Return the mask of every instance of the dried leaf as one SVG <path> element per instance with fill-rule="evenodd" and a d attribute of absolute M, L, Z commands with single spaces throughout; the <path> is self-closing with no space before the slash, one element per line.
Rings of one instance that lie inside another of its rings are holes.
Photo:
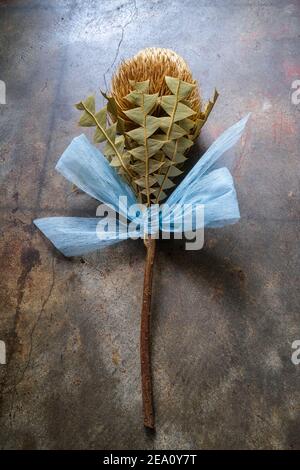
<path fill-rule="evenodd" d="M 107 119 L 107 110 L 106 106 L 99 111 L 95 114 L 95 117 L 98 122 L 100 125 L 101 126 L 105 128 L 106 127 Z"/>
<path fill-rule="evenodd" d="M 169 95 L 171 96 L 163 96 L 161 100 L 161 106 L 169 116 L 172 116 L 172 121 L 174 122 L 182 120 L 189 117 L 190 116 L 195 114 L 195 111 L 193 110 L 189 107 L 179 102 L 178 101 L 177 97 L 173 95 Z"/>
<path fill-rule="evenodd" d="M 162 188 L 166 190 L 171 188 L 175 186 L 175 183 L 174 183 L 168 178 L 161 174 L 155 176 L 160 186 L 162 186 Z"/>
<path fill-rule="evenodd" d="M 107 101 L 107 111 L 116 118 L 118 117 L 118 111 L 116 102 L 114 98 L 115 97 L 109 96 L 104 92 L 100 90 L 100 91 L 102 95 Z"/>
<path fill-rule="evenodd" d="M 83 127 L 92 127 L 96 126 L 96 124 L 93 118 L 88 112 L 84 111 L 84 112 L 81 116 L 79 121 L 78 124 Z"/>
<path fill-rule="evenodd" d="M 149 93 L 149 85 L 150 81 L 148 80 L 140 82 L 137 82 L 130 80 L 130 83 L 134 90 L 138 91 L 140 93 Z"/>
<path fill-rule="evenodd" d="M 160 119 L 153 116 L 147 116 L 146 119 L 145 124 L 146 122 L 146 128 L 140 127 L 126 133 L 131 139 L 135 140 L 138 144 L 142 145 L 145 144 L 145 139 L 147 139 L 158 129 L 160 124 L 159 120 Z"/>
<path fill-rule="evenodd" d="M 148 174 L 154 173 L 156 171 L 163 165 L 164 165 L 164 162 L 159 162 L 152 160 L 154 161 L 150 161 L 148 165 Z M 146 164 L 145 162 L 141 162 L 143 163 L 136 164 L 132 166 L 132 167 L 137 174 L 141 175 L 145 175 L 146 173 Z"/>
<path fill-rule="evenodd" d="M 105 141 L 106 138 L 104 133 L 97 127 L 95 131 L 93 139 L 94 143 L 100 143 L 104 141 Z"/>
<path fill-rule="evenodd" d="M 177 123 L 184 129 L 188 131 L 192 129 L 195 125 L 195 121 L 191 119 L 187 118 L 184 119 Z"/>
<path fill-rule="evenodd" d="M 76 103 L 74 106 L 79 110 L 84 110 L 84 107 L 82 102 L 78 102 L 80 103 Z"/>
<path fill-rule="evenodd" d="M 173 177 L 179 176 L 179 175 L 183 173 L 183 172 L 174 166 L 171 166 L 168 173 L 168 176 Z"/>
<path fill-rule="evenodd" d="M 164 201 L 168 190 L 174 186 L 172 179 L 183 172 L 178 168 L 186 159 L 185 154 L 205 122 L 218 96 L 216 91 L 212 100 L 208 102 L 203 112 L 195 119 L 190 119 L 196 112 L 192 109 L 189 97 L 196 84 L 185 82 L 177 78 L 166 76 L 165 81 L 172 94 L 160 97 L 158 93 L 154 94 L 149 93 L 149 79 L 142 82 L 130 81 L 132 90 L 126 97 L 132 108 L 124 111 L 126 118 L 120 116 L 119 107 L 113 97 L 101 92 L 107 102 L 106 106 L 95 113 L 95 98 L 91 96 L 75 105 L 83 113 L 80 120 L 80 126 L 95 126 L 94 141 L 98 143 L 106 141 L 103 152 L 110 163 L 135 190 L 139 201 L 144 202 L 146 197 L 147 204 Z"/>
<path fill-rule="evenodd" d="M 143 194 L 147 196 L 149 192 L 150 195 L 155 193 L 156 191 L 156 189 L 154 188 L 149 188 L 149 191 L 148 191 L 145 189 L 144 188 L 141 192 L 141 194 Z M 151 199 L 150 200 L 151 202 Z"/>
<path fill-rule="evenodd" d="M 177 153 L 178 152 L 182 154 L 189 148 L 193 145 L 193 142 L 189 139 L 185 137 L 181 137 L 175 141 L 173 140 L 168 142 L 163 146 L 163 150 L 169 158 L 173 158 L 175 152 Z"/>
<path fill-rule="evenodd" d="M 164 142 L 149 138 L 147 141 L 148 156 L 151 157 L 157 153 L 160 148 L 164 145 Z M 145 150 L 144 146 L 140 146 L 129 150 L 130 154 L 134 156 L 136 159 L 145 161 Z"/>
<path fill-rule="evenodd" d="M 141 187 L 146 188 L 147 183 L 146 182 L 146 178 L 144 177 L 137 179 L 134 181 L 137 185 Z M 148 178 L 148 182 L 150 187 L 154 185 L 156 183 L 156 179 L 151 175 L 149 175 Z"/>
<path fill-rule="evenodd" d="M 106 129 L 106 135 L 111 142 L 114 143 L 115 141 L 117 127 L 117 123 L 114 123 L 112 126 Z"/>
<path fill-rule="evenodd" d="M 95 97 L 96 96 L 92 95 L 85 100 L 84 104 L 86 109 L 87 109 L 92 113 L 94 114 L 95 112 Z"/>
<path fill-rule="evenodd" d="M 165 199 L 167 196 L 167 194 L 160 188 L 159 188 L 152 192 L 154 193 L 155 199 L 154 198 L 153 202 L 158 203 Z"/>
<path fill-rule="evenodd" d="M 138 108 L 134 108 L 123 112 L 133 121 L 141 126 L 143 126 L 145 116 L 144 113 L 143 109 L 140 107 L 136 107 Z"/>
<path fill-rule="evenodd" d="M 183 99 L 188 97 L 188 96 L 195 87 L 195 84 L 190 84 L 192 83 L 185 82 L 177 78 L 166 76 L 165 79 L 167 85 L 171 92 L 175 95 L 176 95 L 179 101 Z"/>
<path fill-rule="evenodd" d="M 133 104 L 137 106 L 142 107 L 145 113 L 145 114 L 149 114 L 152 110 L 156 104 L 158 97 L 158 93 L 154 94 L 142 94 L 135 91 L 133 91 L 126 96 L 126 99 Z"/>
<path fill-rule="evenodd" d="M 197 120 L 196 123 L 194 131 L 192 135 L 193 140 L 197 138 L 199 136 L 201 128 L 207 120 L 214 106 L 219 95 L 216 89 L 215 88 L 213 98 L 207 103 L 204 111 L 202 114 L 201 119 Z"/>
<path fill-rule="evenodd" d="M 178 124 L 172 123 L 171 117 L 160 117 L 159 120 L 159 127 L 167 133 L 169 132 L 169 135 L 167 135 L 168 139 L 177 139 L 186 135 L 189 132 L 179 126 Z"/>

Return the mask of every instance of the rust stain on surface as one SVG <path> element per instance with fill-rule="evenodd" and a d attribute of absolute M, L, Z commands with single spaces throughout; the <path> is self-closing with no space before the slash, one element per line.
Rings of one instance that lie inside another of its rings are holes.
<path fill-rule="evenodd" d="M 35 266 L 40 264 L 40 254 L 38 250 L 32 247 L 26 247 L 22 249 L 20 259 L 22 267 L 22 270 L 17 282 L 18 290 L 17 295 L 17 299 L 16 312 L 14 322 L 14 340 L 11 345 L 11 355 L 22 345 L 18 339 L 17 329 L 21 316 L 21 306 L 24 294 L 26 282 L 31 271 Z"/>
<path fill-rule="evenodd" d="M 116 367 L 117 366 L 121 363 L 120 362 L 121 358 L 119 353 L 118 350 L 114 350 L 112 356 L 112 361 Z"/>
<path fill-rule="evenodd" d="M 273 137 L 275 143 L 279 145 L 282 143 L 285 145 L 287 145 L 286 138 L 295 135 L 297 130 L 295 124 L 292 119 L 283 112 L 279 110 L 274 116 L 272 125 Z"/>
<path fill-rule="evenodd" d="M 300 79 L 300 62 L 299 64 L 293 63 L 289 61 L 284 61 L 283 64 L 283 68 L 286 80 L 290 83 L 291 81 L 292 80 L 297 78 Z"/>

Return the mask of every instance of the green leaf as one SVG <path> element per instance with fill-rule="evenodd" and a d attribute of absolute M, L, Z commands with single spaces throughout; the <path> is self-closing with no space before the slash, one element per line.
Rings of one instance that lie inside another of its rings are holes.
<path fill-rule="evenodd" d="M 151 157 L 157 153 L 162 147 L 164 145 L 164 141 L 157 140 L 150 138 L 147 141 L 148 154 L 150 158 Z"/>
<path fill-rule="evenodd" d="M 213 100 L 209 100 L 204 111 L 205 119 L 207 119 L 219 95 L 218 91 L 215 88 L 214 93 L 214 95 L 212 99 Z"/>
<path fill-rule="evenodd" d="M 173 177 L 179 176 L 179 175 L 183 173 L 183 172 L 174 166 L 171 166 L 168 172 L 168 176 Z"/>
<path fill-rule="evenodd" d="M 123 112 L 131 119 L 131 120 L 140 125 L 143 126 L 145 115 L 145 114 L 142 108 L 140 107 L 136 107 L 138 108 L 134 108 Z"/>
<path fill-rule="evenodd" d="M 166 135 L 164 134 L 154 134 L 156 135 L 152 135 L 151 139 L 156 140 L 163 141 L 165 143 L 167 142 Z M 161 119 L 160 117 L 159 119 Z"/>
<path fill-rule="evenodd" d="M 173 123 L 171 131 L 169 137 L 169 139 L 177 139 L 186 135 L 188 131 L 182 128 L 177 124 Z M 171 118 L 169 117 L 160 117 L 159 120 L 159 127 L 166 132 L 170 129 L 171 123 Z"/>
<path fill-rule="evenodd" d="M 109 139 L 114 143 L 115 141 L 117 125 L 117 123 L 114 123 L 112 126 L 106 129 L 106 134 Z"/>
<path fill-rule="evenodd" d="M 157 198 L 157 202 L 159 203 L 164 200 L 167 196 L 167 194 L 163 191 L 161 191 L 159 197 Z"/>
<path fill-rule="evenodd" d="M 160 148 L 164 145 L 164 142 L 149 138 L 147 141 L 148 156 L 151 157 L 157 153 Z M 145 148 L 143 145 L 129 150 L 130 154 L 134 156 L 136 159 L 145 161 Z"/>
<path fill-rule="evenodd" d="M 98 122 L 99 123 L 101 127 L 105 128 L 106 127 L 107 119 L 107 110 L 106 106 L 99 111 L 95 114 L 95 117 Z"/>
<path fill-rule="evenodd" d="M 142 127 L 135 129 L 131 131 L 127 132 L 127 134 L 131 139 L 135 140 L 138 144 L 143 145 L 145 142 L 145 137 L 147 138 L 151 136 L 158 128 L 160 124 L 159 118 L 152 116 L 147 116 L 146 119 L 146 130 Z"/>
<path fill-rule="evenodd" d="M 124 134 L 125 132 L 125 120 L 119 116 L 118 115 L 117 122 L 117 131 L 120 133 Z"/>
<path fill-rule="evenodd" d="M 169 158 L 173 158 L 175 153 L 179 152 L 178 153 L 182 154 L 189 148 L 193 145 L 193 142 L 189 139 L 185 137 L 182 137 L 175 141 L 173 140 L 168 142 L 163 146 L 163 150 Z M 185 161 L 185 159 L 181 161 Z"/>
<path fill-rule="evenodd" d="M 173 77 L 165 77 L 166 84 L 172 94 L 161 97 L 157 94 L 149 94 L 149 79 L 142 82 L 131 82 L 132 91 L 126 97 L 133 108 L 125 111 L 126 117 L 120 118 L 120 111 L 114 97 L 102 92 L 102 94 L 107 101 L 106 105 L 96 113 L 95 108 L 95 98 L 91 96 L 75 105 L 83 113 L 79 123 L 84 126 L 96 126 L 94 137 L 95 143 L 105 142 L 103 152 L 110 163 L 126 181 L 130 183 L 137 194 L 139 201 L 149 203 L 162 201 L 166 196 L 166 192 L 175 185 L 171 179 L 183 173 L 176 167 L 186 160 L 185 153 L 193 143 L 194 134 L 199 131 L 212 108 L 213 101 L 208 103 L 203 113 L 195 120 L 190 118 L 195 114 L 188 99 L 195 85 L 185 82 Z M 156 111 L 159 107 L 164 116 L 158 117 Z M 109 125 L 112 120 L 113 124 Z"/>
<path fill-rule="evenodd" d="M 115 141 L 115 145 L 117 149 L 120 154 L 123 154 L 124 150 L 125 143 L 125 139 L 123 135 L 119 136 L 118 135 Z"/>
<path fill-rule="evenodd" d="M 193 147 L 194 142 L 190 139 L 185 137 L 183 137 L 178 140 L 177 150 L 183 153 L 188 150 L 192 145 Z"/>
<path fill-rule="evenodd" d="M 145 160 L 145 148 L 142 144 L 141 146 L 136 147 L 132 149 L 128 150 L 129 152 L 135 159 L 140 160 Z"/>
<path fill-rule="evenodd" d="M 193 139 L 197 136 L 199 135 L 201 129 L 205 123 L 207 121 L 204 119 L 198 119 L 195 121 L 195 125 L 192 133 L 192 137 Z"/>
<path fill-rule="evenodd" d="M 150 161 L 149 160 L 148 169 L 148 174 L 150 174 L 156 172 L 163 164 L 164 166 L 164 162 L 152 161 L 154 160 Z M 146 173 L 146 164 L 147 163 L 143 162 L 132 166 L 133 170 L 138 174 L 141 175 L 145 175 Z"/>
<path fill-rule="evenodd" d="M 169 77 L 171 76 L 166 76 L 165 79 L 167 85 L 170 90 L 173 94 L 177 96 L 178 100 L 180 101 L 188 96 L 195 87 L 195 84 L 192 84 L 181 80 L 177 78 Z"/>
<path fill-rule="evenodd" d="M 92 95 L 88 97 L 84 102 L 85 107 L 92 113 L 94 114 L 95 112 L 95 97 L 96 96 Z"/>
<path fill-rule="evenodd" d="M 143 96 L 142 106 L 146 114 L 149 114 L 151 110 L 152 111 L 156 104 L 158 97 L 158 93 L 149 95 L 145 94 L 141 96 Z"/>
<path fill-rule="evenodd" d="M 122 168 L 121 163 L 118 157 L 114 156 L 111 160 L 110 164 L 112 165 L 110 166 L 116 167 L 120 169 Z M 130 159 L 130 155 L 129 155 L 125 152 L 122 156 L 123 163 L 127 166 L 129 165 Z"/>
<path fill-rule="evenodd" d="M 155 193 L 156 191 L 156 189 L 154 188 L 149 188 L 149 193 L 150 195 Z M 143 193 L 141 194 L 148 195 L 148 193 L 146 189 L 144 189 L 140 192 Z"/>
<path fill-rule="evenodd" d="M 96 124 L 92 116 L 90 116 L 85 110 L 84 112 L 81 116 L 79 121 L 79 125 L 83 127 L 91 127 L 96 126 Z"/>
<path fill-rule="evenodd" d="M 156 189 L 153 193 L 155 197 L 156 196 L 155 200 L 153 201 L 157 203 L 160 202 L 167 197 L 167 194 L 160 188 Z"/>
<path fill-rule="evenodd" d="M 169 168 L 170 167 L 174 165 L 176 164 L 171 160 L 170 159 L 165 157 L 165 169 L 166 167 L 168 172 Z"/>
<path fill-rule="evenodd" d="M 110 162 L 110 165 L 114 167 L 121 167 L 121 163 L 118 157 L 113 157 Z"/>
<path fill-rule="evenodd" d="M 106 143 L 103 149 L 103 152 L 106 157 L 111 157 L 115 155 L 115 151 L 114 149 L 109 142 L 106 142 Z"/>
<path fill-rule="evenodd" d="M 145 133 L 144 129 L 140 127 L 140 128 L 135 129 L 126 133 L 129 137 L 138 143 L 138 144 L 143 145 L 145 137 Z"/>
<path fill-rule="evenodd" d="M 180 153 L 176 153 L 173 159 L 173 161 L 177 164 L 183 163 L 188 159 L 183 155 L 185 154 Z"/>
<path fill-rule="evenodd" d="M 100 143 L 106 140 L 105 134 L 97 127 L 95 131 L 93 139 L 94 143 Z"/>
<path fill-rule="evenodd" d="M 193 141 L 197 138 L 200 133 L 201 128 L 202 128 L 209 116 L 214 106 L 219 95 L 216 89 L 215 88 L 213 98 L 207 103 L 204 112 L 201 113 L 201 119 L 197 119 L 195 127 L 192 135 Z"/>
<path fill-rule="evenodd" d="M 137 185 L 141 187 L 146 188 L 146 179 L 147 178 L 143 177 L 135 180 L 134 181 Z M 150 187 L 154 185 L 156 183 L 156 179 L 151 175 L 149 175 L 148 178 L 149 185 Z"/>
<path fill-rule="evenodd" d="M 149 115 L 151 116 L 146 116 L 146 123 L 147 137 L 149 137 L 159 128 L 160 124 L 159 118 Z"/>
<path fill-rule="evenodd" d="M 154 94 L 143 94 L 135 91 L 130 93 L 126 96 L 127 100 L 133 104 L 137 106 L 142 107 L 146 115 L 150 113 L 154 107 L 157 101 L 158 97 L 158 93 Z"/>
<path fill-rule="evenodd" d="M 114 97 L 110 96 L 109 96 L 104 92 L 101 89 L 100 91 L 102 95 L 107 101 L 107 111 L 116 118 L 117 118 L 118 112 L 117 105 L 115 100 Z"/>
<path fill-rule="evenodd" d="M 163 96 L 161 100 L 161 106 L 166 112 L 169 116 L 172 116 L 174 122 L 185 119 L 186 118 L 194 114 L 196 112 L 189 107 L 181 103 L 177 102 L 176 96 L 172 95 L 169 96 Z"/>
<path fill-rule="evenodd" d="M 80 101 L 80 102 L 75 104 L 74 106 L 79 110 L 84 110 L 84 107 L 82 101 Z"/>
<path fill-rule="evenodd" d="M 182 128 L 188 131 L 192 129 L 195 125 L 195 121 L 191 119 L 187 118 L 186 118 L 177 123 L 182 127 Z"/>
<path fill-rule="evenodd" d="M 127 95 L 125 97 L 129 102 L 137 106 L 140 106 L 141 100 L 141 94 L 137 93 L 139 92 L 132 91 Z"/>
<path fill-rule="evenodd" d="M 119 153 L 120 154 L 122 155 L 124 150 L 125 141 L 124 136 L 118 136 L 115 141 L 114 144 L 115 148 L 109 143 L 111 142 L 107 142 L 104 148 L 103 152 L 105 155 L 106 156 L 111 156 L 116 154 L 115 147 Z M 125 160 L 122 157 L 123 161 Z"/>
<path fill-rule="evenodd" d="M 166 190 L 171 188 L 175 186 L 175 182 L 174 184 L 169 178 L 165 177 L 165 175 L 159 174 L 160 175 L 155 175 L 160 186 L 162 186 L 162 188 Z"/>
<path fill-rule="evenodd" d="M 150 81 L 148 80 L 140 82 L 131 81 L 130 79 L 130 83 L 134 90 L 138 91 L 140 93 L 149 93 L 149 83 Z"/>

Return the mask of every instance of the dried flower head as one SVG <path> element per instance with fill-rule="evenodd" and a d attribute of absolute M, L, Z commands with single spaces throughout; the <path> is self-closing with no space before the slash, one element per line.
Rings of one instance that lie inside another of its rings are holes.
<path fill-rule="evenodd" d="M 197 85 L 197 81 L 193 79 L 191 71 L 184 59 L 175 52 L 169 49 L 152 47 L 144 49 L 139 52 L 133 57 L 122 62 L 118 69 L 112 78 L 111 93 L 115 100 L 120 114 L 126 121 L 127 117 L 123 112 L 133 107 L 126 97 L 132 89 L 131 81 L 142 82 L 148 80 L 150 81 L 149 93 L 153 94 L 158 92 L 159 96 L 169 95 L 170 91 L 165 80 L 166 76 L 174 77 L 186 82 Z M 190 106 L 196 113 L 190 118 L 194 120 L 201 118 L 201 104 L 202 104 L 198 87 L 196 85 L 187 98 Z"/>
<path fill-rule="evenodd" d="M 207 103 L 202 112 L 201 101 L 197 85 L 186 62 L 174 52 L 167 49 L 151 48 L 143 50 L 131 59 L 122 63 L 112 80 L 111 94 L 103 94 L 107 101 L 106 106 L 96 112 L 95 97 L 91 96 L 76 105 L 83 113 L 79 122 L 80 126 L 95 127 L 94 143 L 106 142 L 102 151 L 111 164 L 133 188 L 139 200 L 149 205 L 162 202 L 167 196 L 168 191 L 175 185 L 173 179 L 181 174 L 187 151 L 192 146 L 208 116 L 217 98 L 217 92 L 212 100 Z"/>

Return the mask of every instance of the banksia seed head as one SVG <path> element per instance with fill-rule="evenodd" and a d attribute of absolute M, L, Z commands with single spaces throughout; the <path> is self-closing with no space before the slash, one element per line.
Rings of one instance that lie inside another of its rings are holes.
<path fill-rule="evenodd" d="M 176 53 L 168 49 L 148 48 L 122 63 L 112 79 L 111 91 L 109 95 L 102 93 L 108 103 L 103 108 L 96 112 L 94 95 L 76 105 L 83 113 L 79 122 L 80 126 L 95 127 L 94 143 L 106 142 L 102 150 L 110 163 L 134 189 L 139 201 L 144 202 L 149 206 L 154 203 L 161 203 L 167 196 L 168 191 L 176 184 L 172 180 L 181 174 L 187 151 L 193 145 L 209 115 L 218 95 L 216 91 L 212 100 L 205 105 L 203 111 L 198 87 L 186 62 Z"/>
<path fill-rule="evenodd" d="M 193 79 L 192 74 L 185 60 L 175 52 L 169 49 L 159 48 L 146 48 L 137 53 L 135 56 L 122 62 L 118 69 L 112 78 L 111 93 L 115 100 L 120 114 L 125 120 L 129 120 L 123 112 L 133 107 L 125 97 L 132 91 L 131 81 L 142 82 L 146 80 L 150 80 L 150 84 L 149 93 L 159 93 L 159 96 L 169 95 L 170 91 L 166 84 L 165 77 L 168 76 L 181 79 L 186 82 L 197 85 L 197 81 Z M 200 119 L 201 114 L 201 100 L 198 88 L 196 85 L 187 98 L 190 106 L 196 113 L 190 118 L 194 120 Z"/>

